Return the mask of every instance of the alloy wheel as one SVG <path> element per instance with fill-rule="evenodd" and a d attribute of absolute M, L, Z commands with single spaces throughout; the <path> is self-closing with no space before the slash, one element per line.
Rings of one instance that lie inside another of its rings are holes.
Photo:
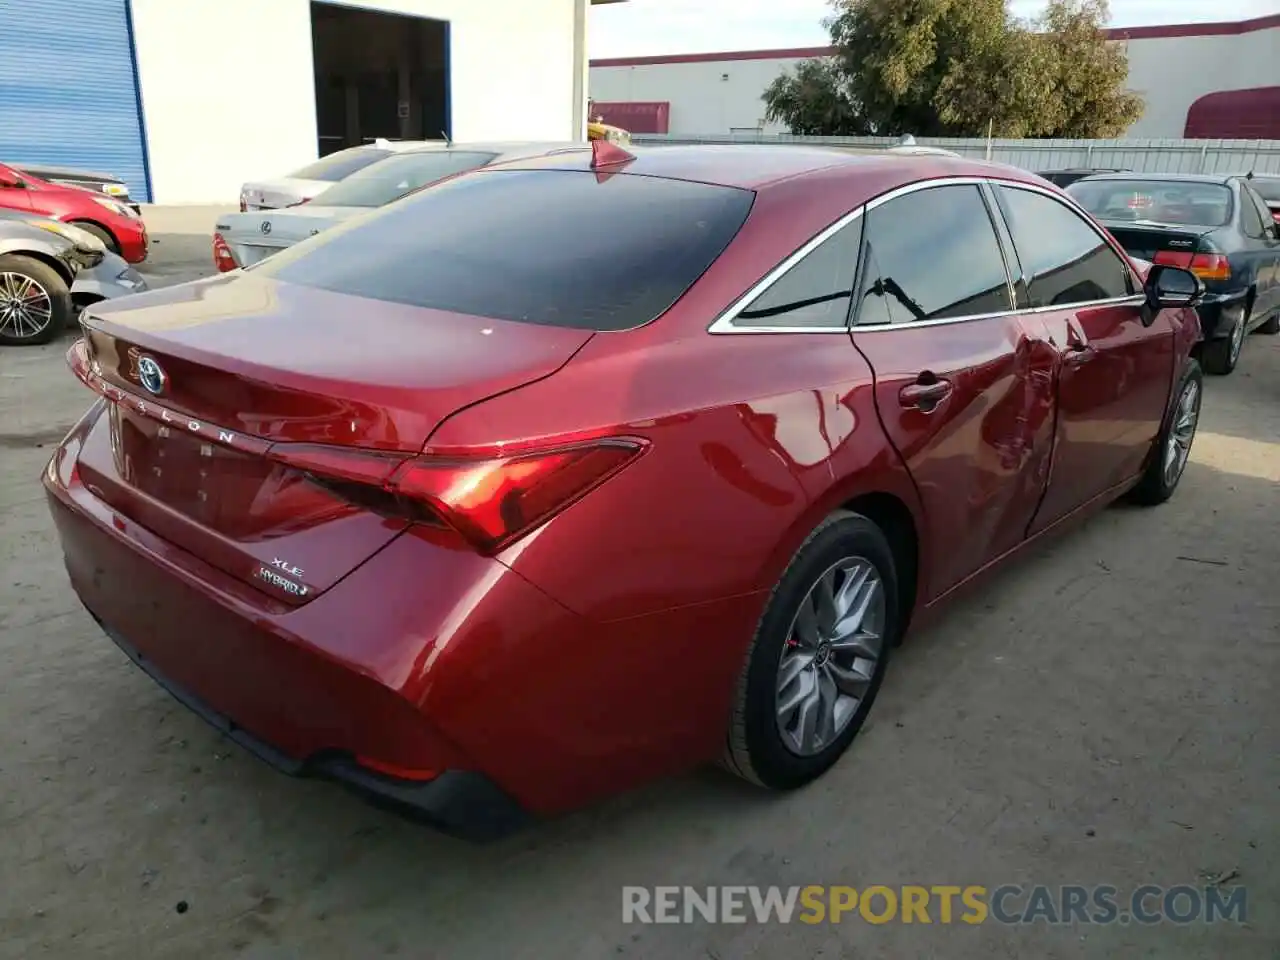
<path fill-rule="evenodd" d="M 815 755 L 837 740 L 856 714 L 859 706 L 871 690 L 882 655 L 886 613 L 886 590 L 874 566 L 862 557 L 849 557 L 829 567 L 807 592 L 791 625 L 779 664 L 776 691 L 776 723 L 783 742 L 791 752 L 803 757 Z"/>
<path fill-rule="evenodd" d="M 1242 311 L 1233 327 L 1231 332 L 1230 347 L 1230 358 L 1232 367 L 1237 362 L 1242 350 L 1242 347 L 1245 337 L 1246 318 Z"/>
<path fill-rule="evenodd" d="M 1170 487 L 1179 479 L 1186 466 L 1198 423 L 1201 395 L 1200 384 L 1194 380 L 1190 380 L 1185 385 L 1179 398 L 1166 444 L 1164 469 L 1166 485 Z"/>
<path fill-rule="evenodd" d="M 19 340 L 25 340 L 41 335 L 53 320 L 53 301 L 48 291 L 32 277 L 17 272 L 0 272 L 0 333 Z"/>

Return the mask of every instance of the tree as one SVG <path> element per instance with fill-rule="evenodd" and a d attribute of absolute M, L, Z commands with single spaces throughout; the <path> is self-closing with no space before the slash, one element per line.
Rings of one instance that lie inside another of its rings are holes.
<path fill-rule="evenodd" d="M 983 136 L 989 128 L 1002 137 L 1116 136 L 1141 115 L 1142 99 L 1124 89 L 1128 62 L 1123 50 L 1107 40 L 1103 28 L 1108 16 L 1107 0 L 1051 0 L 1042 18 L 1025 25 L 1011 16 L 1004 0 L 832 0 L 833 14 L 825 22 L 836 51 L 830 59 L 802 62 L 794 73 L 781 76 L 763 93 L 768 118 L 788 125 L 794 133 L 847 134 L 857 132 L 943 136 Z"/>
<path fill-rule="evenodd" d="M 771 122 L 784 123 L 795 135 L 836 135 L 851 136 L 866 135 L 872 132 L 843 89 L 844 80 L 834 60 L 827 58 L 814 58 L 801 61 L 793 74 L 785 73 L 776 78 L 765 92 L 766 118 Z"/>

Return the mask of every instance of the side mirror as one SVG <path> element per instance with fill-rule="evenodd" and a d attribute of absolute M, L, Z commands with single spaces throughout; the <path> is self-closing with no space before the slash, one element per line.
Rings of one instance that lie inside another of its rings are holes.
<path fill-rule="evenodd" d="M 1152 267 L 1148 274 L 1144 291 L 1147 299 L 1147 303 L 1153 310 L 1193 306 L 1199 303 L 1204 297 L 1205 287 L 1200 278 L 1190 271 L 1179 267 L 1158 264 Z"/>

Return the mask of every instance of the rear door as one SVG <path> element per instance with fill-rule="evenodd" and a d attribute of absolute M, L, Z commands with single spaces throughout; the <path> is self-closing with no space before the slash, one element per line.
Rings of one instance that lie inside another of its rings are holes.
<path fill-rule="evenodd" d="M 1168 313 L 1159 313 L 1150 327 L 1143 324 L 1145 298 L 1128 264 L 1095 226 L 1058 196 L 1026 187 L 1005 183 L 994 188 L 1014 242 L 1017 262 L 1029 308 L 1046 323 L 1051 343 L 1058 349 L 1056 437 L 1049 485 L 1029 532 L 1037 532 L 1103 492 L 1135 476 L 1141 469 L 1164 417 L 1174 370 L 1174 336 Z"/>
<path fill-rule="evenodd" d="M 1278 226 L 1272 218 L 1265 203 L 1245 181 L 1240 182 L 1240 216 L 1242 229 L 1248 239 L 1245 254 L 1250 263 L 1255 291 L 1252 319 L 1255 323 L 1280 308 L 1280 239 L 1277 235 Z"/>
<path fill-rule="evenodd" d="M 920 185 L 872 203 L 867 210 L 853 341 L 874 370 L 877 405 L 885 431 L 907 466 L 920 493 L 936 550 L 925 589 L 931 600 L 1021 542 L 1039 502 L 1048 467 L 1052 438 L 1054 353 L 1037 318 L 1014 316 L 1011 283 L 991 214 L 979 181 Z"/>

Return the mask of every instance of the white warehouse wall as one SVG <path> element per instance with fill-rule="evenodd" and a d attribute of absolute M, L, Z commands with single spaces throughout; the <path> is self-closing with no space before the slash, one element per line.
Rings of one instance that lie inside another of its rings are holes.
<path fill-rule="evenodd" d="M 824 48 L 809 50 L 758 51 L 673 57 L 626 58 L 593 62 L 590 69 L 590 94 L 595 101 L 665 101 L 670 103 L 669 133 L 686 135 L 730 133 L 733 128 L 761 128 L 767 133 L 786 133 L 785 127 L 764 124 L 763 92 L 783 71 L 791 71 L 804 57 L 823 55 Z M 1147 104 L 1144 116 L 1125 134 L 1131 137 L 1182 138 L 1188 109 L 1199 96 L 1218 91 L 1280 85 L 1280 26 L 1234 33 L 1150 37 L 1142 34 L 1163 29 L 1190 32 L 1197 28 L 1138 28 L 1111 32 L 1127 48 L 1130 64 L 1128 86 L 1143 95 Z"/>
<path fill-rule="evenodd" d="M 730 132 L 734 128 L 752 129 L 761 126 L 767 133 L 786 133 L 786 127 L 764 124 L 763 92 L 782 72 L 794 69 L 801 57 L 742 59 L 613 66 L 591 65 L 589 83 L 591 99 L 602 102 L 629 101 L 665 101 L 670 103 L 669 133 L 687 135 Z"/>
<path fill-rule="evenodd" d="M 134 34 L 154 200 L 161 203 L 234 203 L 245 180 L 283 175 L 317 157 L 317 135 L 309 0 L 133 0 Z M 574 102 L 575 74 L 585 58 L 575 59 L 575 17 L 584 15 L 581 0 L 343 0 L 347 6 L 450 20 L 450 76 L 452 135 L 456 141 L 505 139 L 560 140 L 581 138 Z"/>
<path fill-rule="evenodd" d="M 1125 41 L 1130 65 L 1129 87 L 1143 96 L 1147 103 L 1144 115 L 1127 131 L 1126 136 L 1137 138 L 1182 138 L 1189 108 L 1200 97 L 1213 92 L 1280 85 L 1280 26 L 1241 34 L 1137 39 Z"/>

